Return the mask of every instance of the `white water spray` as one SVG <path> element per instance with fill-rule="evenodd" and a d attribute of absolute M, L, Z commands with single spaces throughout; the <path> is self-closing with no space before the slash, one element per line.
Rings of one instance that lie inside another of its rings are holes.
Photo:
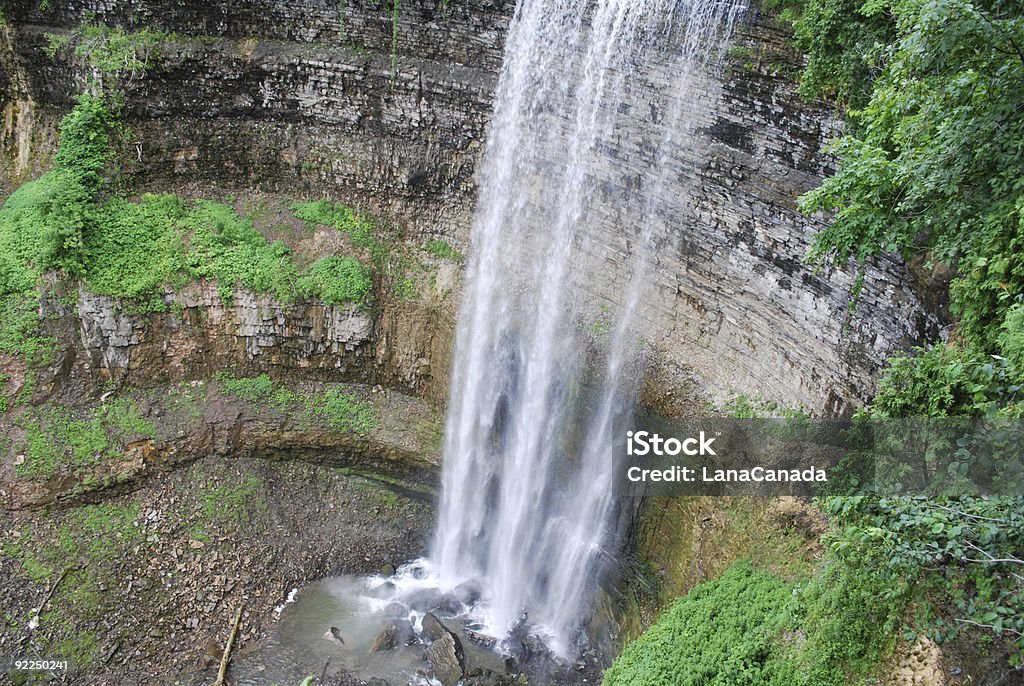
<path fill-rule="evenodd" d="M 603 565 L 613 557 L 614 446 L 621 438 L 615 426 L 631 410 L 638 355 L 634 313 L 643 295 L 653 225 L 667 220 L 659 215 L 659 198 L 666 192 L 665 161 L 673 147 L 688 145 L 693 135 L 686 113 L 694 100 L 682 88 L 711 59 L 719 58 L 739 6 L 739 0 L 521 0 L 511 25 L 480 182 L 479 208 L 473 231 L 465 298 L 460 316 L 445 439 L 441 512 L 431 561 L 443 587 L 477 579 L 484 589 L 482 606 L 489 631 L 501 638 L 524 614 L 557 654 L 570 658 L 581 646 L 580 629 Z M 595 226 L 615 214 L 631 217 L 619 230 L 631 234 L 630 278 L 620 286 L 618 303 L 595 303 L 585 286 L 599 280 L 608 255 L 593 239 Z M 621 188 L 615 151 L 622 136 L 642 136 L 651 153 L 638 187 Z M 586 329 L 603 306 L 614 318 L 597 337 L 603 348 L 597 361 L 585 358 L 595 335 Z M 650 68 L 672 74 L 677 83 L 672 93 L 645 91 Z M 651 107 L 651 119 L 638 131 L 635 116 L 623 123 L 631 109 Z"/>

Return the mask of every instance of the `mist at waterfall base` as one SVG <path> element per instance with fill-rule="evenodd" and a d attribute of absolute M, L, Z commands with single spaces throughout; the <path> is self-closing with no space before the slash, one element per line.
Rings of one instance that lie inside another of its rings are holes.
<path fill-rule="evenodd" d="M 632 413 L 646 348 L 636 332 L 656 246 L 652 237 L 674 225 L 659 199 L 686 192 L 670 162 L 695 141 L 693 113 L 702 106 L 690 85 L 709 65 L 719 62 L 740 3 L 711 0 L 520 0 L 510 25 L 486 151 L 478 173 L 479 191 L 453 363 L 443 455 L 442 488 L 436 537 L 428 557 L 401 568 L 392 578 L 323 582 L 299 594 L 299 602 L 283 611 L 282 625 L 313 611 L 303 595 L 314 593 L 335 611 L 316 618 L 305 640 L 293 631 L 292 644 L 316 639 L 327 625 L 385 626 L 384 602 L 417 630 L 426 610 L 441 617 L 471 651 L 478 645 L 522 663 L 536 653 L 552 664 L 569 664 L 615 642 L 606 591 L 614 585 L 617 560 L 629 514 L 615 496 L 615 451 Z M 349 667 L 365 677 L 382 668 L 366 657 L 365 635 L 347 654 L 362 656 Z M 625 148 L 640 150 L 639 159 L 620 155 Z M 591 291 L 604 282 L 602 298 Z"/>

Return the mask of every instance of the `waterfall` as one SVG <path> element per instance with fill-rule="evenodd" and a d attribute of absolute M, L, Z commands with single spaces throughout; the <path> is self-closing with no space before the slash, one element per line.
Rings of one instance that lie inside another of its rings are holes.
<path fill-rule="evenodd" d="M 431 561 L 443 587 L 474 579 L 482 586 L 485 629 L 500 638 L 524 615 L 556 654 L 569 658 L 581 648 L 580 628 L 602 569 L 615 555 L 613 482 L 619 430 L 633 403 L 642 346 L 634 330 L 655 228 L 672 220 L 659 213 L 659 197 L 680 190 L 665 169 L 668 156 L 693 140 L 694 97 L 686 87 L 710 60 L 719 59 L 740 4 L 707 0 L 520 0 L 510 27 L 485 157 L 479 175 L 479 204 L 473 230 L 464 300 L 459 320 L 444 449 L 442 499 Z M 616 154 L 633 137 L 641 137 L 642 173 L 630 183 Z M 596 299 L 589 291 L 614 261 L 624 273 L 615 298 Z M 597 226 L 615 239 L 596 242 Z M 654 88 L 651 73 L 662 75 L 662 89 Z M 625 221 L 616 233 L 608 223 Z"/>

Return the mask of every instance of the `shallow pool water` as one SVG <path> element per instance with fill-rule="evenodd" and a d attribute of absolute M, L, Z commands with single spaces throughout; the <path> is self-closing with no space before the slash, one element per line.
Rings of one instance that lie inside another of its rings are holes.
<path fill-rule="evenodd" d="M 251 654 L 237 656 L 232 663 L 233 683 L 242 686 L 276 684 L 283 686 L 299 683 L 307 675 L 320 675 L 325 669 L 328 675 L 346 672 L 359 679 L 382 678 L 391 686 L 439 684 L 429 678 L 430 667 L 424 656 L 424 644 L 420 637 L 423 616 L 430 611 L 461 638 L 468 669 L 477 668 L 504 672 L 504 657 L 491 647 L 478 645 L 468 638 L 472 634 L 487 644 L 487 638 L 475 632 L 483 628 L 473 619 L 476 596 L 464 587 L 457 592 L 443 593 L 437 587 L 424 562 L 403 566 L 393 577 L 336 576 L 311 583 L 293 594 L 293 600 L 279 608 L 279 618 L 268 642 Z M 374 646 L 388 626 L 391 630 L 393 647 L 374 650 Z"/>

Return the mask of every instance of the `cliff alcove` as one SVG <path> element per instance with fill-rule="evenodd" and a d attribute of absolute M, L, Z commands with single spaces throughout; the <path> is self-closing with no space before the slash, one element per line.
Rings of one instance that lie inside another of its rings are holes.
<path fill-rule="evenodd" d="M 474 227 L 486 197 L 488 139 L 522 8 L 512 0 L 66 0 L 5 0 L 0 17 L 0 191 L 7 199 L 0 220 L 15 228 L 0 238 L 0 531 L 1 656 L 70 657 L 72 670 L 25 676 L 25 683 L 205 683 L 214 679 L 236 608 L 243 608 L 235 655 L 253 684 L 295 588 L 336 575 L 379 575 L 398 585 L 403 564 L 443 547 L 435 520 L 444 517 L 445 418 L 461 379 L 455 351 L 474 278 L 500 271 L 513 245 L 476 269 Z M 800 96 L 799 74 L 805 65 L 779 7 L 735 5 L 722 49 L 679 70 L 671 60 L 640 70 L 619 99 L 594 108 L 617 119 L 611 136 L 594 144 L 585 176 L 598 209 L 566 281 L 590 299 L 574 311 L 562 353 L 540 352 L 591 381 L 615 348 L 615 312 L 629 311 L 643 374 L 631 392 L 646 413 L 672 419 L 721 414 L 850 417 L 871 402 L 890 357 L 950 336 L 949 265 L 885 252 L 856 264 L 812 263 L 806 257 L 832 217 L 800 212 L 797 199 L 834 174 L 841 161 L 824 150 L 845 126 L 838 104 Z M 585 529 L 609 529 L 605 567 L 572 572 L 558 604 L 600 576 L 583 624 L 597 647 L 562 660 L 557 633 L 529 636 L 530 616 L 516 607 L 513 652 L 487 668 L 459 663 L 455 678 L 410 674 L 410 683 L 590 683 L 678 597 L 690 602 L 751 592 L 772 631 L 762 651 L 803 646 L 808 636 L 785 623 L 786 598 L 816 593 L 842 573 L 828 561 L 830 516 L 804 498 L 679 498 L 626 501 Z M 526 334 L 501 338 L 471 369 L 499 368 L 502 382 L 478 390 L 483 416 L 465 422 L 484 436 L 477 452 L 497 456 L 509 441 L 519 386 L 528 384 L 531 343 Z M 967 683 L 1007 654 L 1001 642 L 958 643 L 944 652 L 923 633 L 871 656 L 874 676 L 940 674 L 946 683 Z M 602 395 L 567 372 L 543 392 L 570 405 L 579 425 L 547 432 L 577 449 L 589 443 L 584 421 L 603 413 Z M 437 646 L 477 639 L 491 649 L 485 622 L 461 635 L 431 614 Z M 543 322 L 545 273 L 527 287 L 511 287 Z M 497 509 L 499 486 L 471 466 L 483 512 Z M 349 670 L 324 666 L 318 683 L 384 683 Z M 688 135 L 660 148 L 651 130 L 674 116 Z M 647 193 L 659 196 L 646 233 L 629 203 Z M 567 525 L 543 532 L 567 548 L 583 534 Z M 651 286 L 631 301 L 630 278 L 641 263 Z M 487 547 L 493 535 L 469 522 L 461 533 Z M 524 214 L 546 189 L 538 171 L 532 197 L 517 199 Z M 583 459 L 548 474 L 570 485 Z M 543 571 L 543 594 L 558 584 L 557 571 Z M 544 509 L 544 486 L 522 487 Z M 423 637 L 430 619 L 412 622 Z M 316 680 L 321 664 L 302 666 Z"/>

